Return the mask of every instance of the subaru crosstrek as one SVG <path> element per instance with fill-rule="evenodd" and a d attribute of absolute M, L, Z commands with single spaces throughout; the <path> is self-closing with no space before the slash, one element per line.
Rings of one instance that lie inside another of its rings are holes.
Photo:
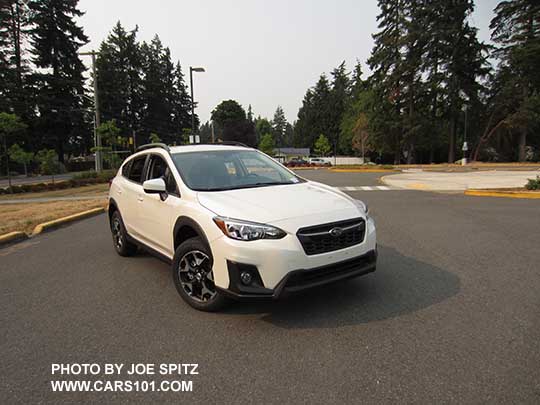
<path fill-rule="evenodd" d="M 260 151 L 248 147 L 219 144 L 174 146 L 152 144 L 141 147 L 138 152 L 126 159 L 111 183 L 109 201 L 109 216 L 115 250 L 122 256 L 133 255 L 139 246 L 172 263 L 172 275 L 177 292 L 191 306 L 199 310 L 212 311 L 221 307 L 231 298 L 241 299 L 274 298 L 331 282 L 366 274 L 375 270 L 377 257 L 375 225 L 365 204 L 330 186 L 304 179 Z"/>

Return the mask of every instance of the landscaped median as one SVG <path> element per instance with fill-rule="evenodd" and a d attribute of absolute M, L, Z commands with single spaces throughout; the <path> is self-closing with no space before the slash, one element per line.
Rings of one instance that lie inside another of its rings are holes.
<path fill-rule="evenodd" d="M 473 196 L 486 197 L 504 197 L 508 198 L 531 199 L 540 199 L 540 191 L 518 190 L 491 189 L 469 189 L 464 191 L 465 195 Z"/>
<path fill-rule="evenodd" d="M 106 211 L 106 207 L 99 207 L 85 211 L 84 211 L 71 215 L 43 223 L 37 225 L 32 232 L 32 236 L 37 235 L 45 231 L 57 228 L 65 224 L 93 216 L 102 213 Z"/>
<path fill-rule="evenodd" d="M 0 245 L 16 242 L 38 234 L 61 225 L 103 212 L 107 204 L 108 184 L 93 184 L 82 187 L 41 192 L 18 194 L 0 195 Z"/>
<path fill-rule="evenodd" d="M 41 223 L 36 225 L 31 233 L 27 233 L 22 231 L 13 231 L 0 235 L 0 246 L 18 242 L 40 234 L 46 231 L 54 229 L 69 223 L 97 215 L 106 211 L 107 207 L 103 205 L 99 207 L 79 212 L 66 216 L 61 217 Z"/>

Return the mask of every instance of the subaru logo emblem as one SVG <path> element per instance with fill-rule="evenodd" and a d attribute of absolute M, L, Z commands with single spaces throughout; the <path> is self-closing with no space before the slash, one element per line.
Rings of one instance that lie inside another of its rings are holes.
<path fill-rule="evenodd" d="M 334 227 L 336 228 L 332 228 L 329 232 L 333 237 L 338 237 L 343 233 L 343 229 L 338 227 Z"/>

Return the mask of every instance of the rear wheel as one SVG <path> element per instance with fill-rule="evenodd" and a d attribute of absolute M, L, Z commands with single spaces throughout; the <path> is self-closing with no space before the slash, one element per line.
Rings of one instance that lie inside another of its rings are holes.
<path fill-rule="evenodd" d="M 191 306 L 199 310 L 211 312 L 221 309 L 229 301 L 215 288 L 214 278 L 212 269 L 213 261 L 209 248 L 202 242 L 200 238 L 191 238 L 182 243 L 176 250 L 173 262 L 173 279 L 177 290 L 180 296 Z"/>
<path fill-rule="evenodd" d="M 121 256 L 131 256 L 135 254 L 137 250 L 137 246 L 134 244 L 128 241 L 127 234 L 126 230 L 119 212 L 116 209 L 111 216 L 110 224 L 111 228 L 112 235 L 114 247 L 117 253 Z"/>

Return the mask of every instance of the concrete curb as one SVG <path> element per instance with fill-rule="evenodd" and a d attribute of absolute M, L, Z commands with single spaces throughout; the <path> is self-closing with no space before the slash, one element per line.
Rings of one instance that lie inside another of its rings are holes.
<path fill-rule="evenodd" d="M 37 235 L 41 233 L 61 226 L 65 224 L 90 217 L 104 212 L 108 209 L 104 207 L 100 207 L 85 211 L 65 217 L 57 219 L 47 222 L 39 224 L 35 227 L 32 233 L 32 236 Z"/>
<path fill-rule="evenodd" d="M 472 189 L 463 191 L 465 195 L 473 196 L 488 197 L 504 197 L 508 198 L 531 199 L 540 199 L 540 192 L 528 191 L 504 191 L 488 190 Z"/>
<path fill-rule="evenodd" d="M 393 187 L 396 187 L 401 189 L 405 189 L 407 188 L 400 187 L 393 185 L 388 184 L 386 178 L 387 177 L 392 175 L 386 175 L 384 176 L 380 176 L 382 177 L 378 178 L 378 182 L 382 183 L 381 184 Z"/>
<path fill-rule="evenodd" d="M 28 239 L 28 235 L 24 232 L 19 231 L 15 231 L 6 234 L 0 235 L 0 246 L 2 246 L 13 243 Z"/>

